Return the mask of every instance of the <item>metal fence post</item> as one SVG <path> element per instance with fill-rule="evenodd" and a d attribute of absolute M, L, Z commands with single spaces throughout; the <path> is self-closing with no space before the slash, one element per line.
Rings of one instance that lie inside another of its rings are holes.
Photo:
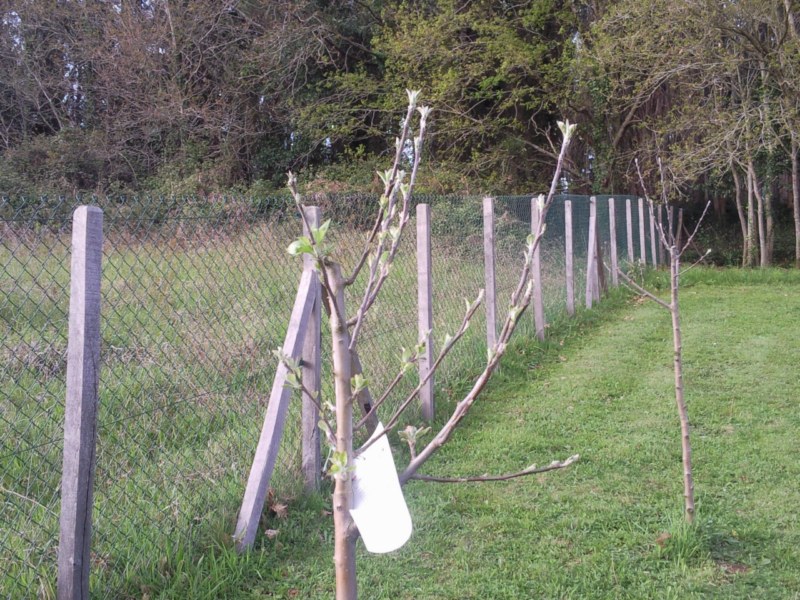
<path fill-rule="evenodd" d="M 81 206 L 75 210 L 73 217 L 68 346 L 60 523 L 57 590 L 59 600 L 89 599 L 90 550 L 92 529 L 93 486 L 96 455 L 96 419 L 98 396 L 100 349 L 100 292 L 102 268 L 103 214 L 99 207 Z"/>

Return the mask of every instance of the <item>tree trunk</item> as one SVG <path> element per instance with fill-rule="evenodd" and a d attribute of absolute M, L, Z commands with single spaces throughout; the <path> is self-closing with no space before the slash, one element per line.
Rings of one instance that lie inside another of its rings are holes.
<path fill-rule="evenodd" d="M 750 238 L 748 228 L 748 222 L 746 217 L 742 200 L 741 185 L 741 181 L 739 175 L 735 166 L 731 166 L 731 172 L 734 180 L 735 190 L 735 200 L 737 212 L 742 232 L 743 239 L 742 246 L 743 250 L 742 265 L 744 267 L 749 265 L 750 255 Z"/>
<path fill-rule="evenodd" d="M 757 200 L 761 254 L 760 259 L 760 267 L 767 267 L 771 265 L 774 247 L 774 222 L 772 206 L 772 179 L 769 174 L 769 168 L 765 178 L 763 192 L 758 182 L 752 162 L 749 167 L 752 171 L 753 181 L 753 190 Z"/>
<path fill-rule="evenodd" d="M 800 167 L 799 163 L 800 161 L 797 135 L 792 133 L 791 154 L 792 191 L 793 197 L 793 208 L 795 231 L 795 262 L 796 268 L 800 269 Z"/>
<path fill-rule="evenodd" d="M 672 317 L 674 349 L 674 373 L 676 402 L 680 420 L 682 440 L 682 460 L 684 479 L 685 518 L 688 523 L 693 523 L 695 511 L 694 498 L 694 488 L 692 471 L 690 433 L 690 427 L 687 407 L 684 399 L 682 369 L 682 345 L 678 297 L 680 266 L 680 250 L 674 245 L 670 248 L 671 266 L 671 303 L 670 310 Z"/>
<path fill-rule="evenodd" d="M 357 593 L 355 555 L 356 531 L 350 512 L 353 500 L 352 475 L 350 469 L 353 464 L 353 432 L 351 380 L 351 366 L 349 349 L 349 336 L 346 320 L 344 297 L 344 284 L 340 266 L 336 264 L 326 265 L 326 274 L 334 295 L 328 298 L 330 305 L 330 325 L 332 336 L 332 348 L 336 406 L 336 439 L 337 453 L 345 457 L 347 468 L 336 474 L 333 501 L 335 540 L 334 558 L 336 583 L 336 600 L 356 600 Z"/>
<path fill-rule="evenodd" d="M 794 39 L 798 39 L 800 36 L 800 29 L 797 22 L 792 6 L 792 0 L 783 0 L 784 6 L 789 24 L 789 30 L 791 34 Z"/>
<path fill-rule="evenodd" d="M 763 199 L 756 173 L 751 159 L 748 159 L 748 176 L 750 180 L 750 186 L 749 191 L 752 191 L 751 198 L 754 194 L 756 200 L 759 253 L 759 263 L 762 268 L 768 266 L 767 260 L 768 256 L 766 241 L 767 241 L 765 221 L 765 211 Z"/>
<path fill-rule="evenodd" d="M 750 189 L 756 200 L 756 215 L 758 219 L 758 249 L 759 265 L 763 267 L 767 267 L 767 237 L 766 226 L 764 220 L 764 199 L 759 188 L 758 181 L 752 159 L 748 159 L 747 164 L 747 174 L 750 180 Z"/>
<path fill-rule="evenodd" d="M 755 248 L 757 230 L 753 189 L 754 183 L 748 166 L 746 178 L 747 182 L 747 215 L 748 249 L 749 249 L 746 266 L 750 267 L 754 267 L 756 263 Z"/>
<path fill-rule="evenodd" d="M 774 198 L 772 177 L 770 177 L 765 187 L 763 199 L 763 204 L 765 213 L 766 225 L 766 230 L 765 257 L 762 261 L 762 266 L 769 266 L 773 264 L 774 246 L 774 226 L 773 203 Z"/>

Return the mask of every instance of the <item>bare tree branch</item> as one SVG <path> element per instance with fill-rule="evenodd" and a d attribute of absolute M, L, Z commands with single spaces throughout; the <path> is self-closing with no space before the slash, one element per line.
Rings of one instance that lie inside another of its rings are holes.
<path fill-rule="evenodd" d="M 638 293 L 647 297 L 668 310 L 673 310 L 670 305 L 648 291 L 633 280 L 623 271 L 617 268 L 618 273 L 629 287 Z M 608 265 L 606 265 L 607 269 Z"/>
<path fill-rule="evenodd" d="M 692 233 L 689 237 L 687 241 L 680 249 L 681 256 L 688 247 L 692 242 L 694 238 L 698 232 L 701 225 L 711 205 L 711 202 L 708 202 L 705 207 L 703 212 L 694 229 Z"/>
<path fill-rule="evenodd" d="M 562 461 L 553 460 L 549 465 L 541 467 L 534 465 L 520 471 L 510 474 L 491 476 L 490 475 L 449 478 L 424 475 L 416 473 L 409 477 L 409 479 L 431 482 L 444 483 L 494 482 L 505 481 L 529 475 L 547 472 L 565 468 L 579 460 L 580 456 L 576 454 Z"/>

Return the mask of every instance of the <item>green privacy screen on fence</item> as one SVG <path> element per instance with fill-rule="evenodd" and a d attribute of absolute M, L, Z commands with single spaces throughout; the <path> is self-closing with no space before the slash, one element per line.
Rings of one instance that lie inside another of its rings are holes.
<path fill-rule="evenodd" d="M 277 364 L 272 351 L 282 345 L 302 267 L 285 249 L 300 234 L 301 222 L 287 199 L 90 199 L 105 212 L 101 298 L 101 354 L 91 570 L 91 595 L 111 598 L 142 595 L 135 582 L 179 552 L 190 555 L 208 541 L 232 532 Z M 71 215 L 79 200 L 28 199 L 0 199 L 0 565 L 0 597 L 49 596 L 55 589 L 62 454 L 68 316 Z M 416 197 L 414 202 L 431 204 L 434 346 L 459 326 L 466 298 L 473 300 L 484 285 L 483 199 L 476 197 Z M 378 394 L 398 371 L 400 348 L 417 344 L 417 278 L 413 226 L 400 257 L 366 326 L 360 347 L 365 374 Z M 565 306 L 564 200 L 571 200 L 576 304 L 583 305 L 589 231 L 589 197 L 557 197 L 548 215 L 541 255 L 545 317 L 551 321 Z M 498 319 L 518 279 L 531 217 L 531 196 L 497 197 L 494 203 Z M 377 199 L 366 195 L 317 198 L 325 219 L 333 219 L 329 237 L 346 272 L 354 264 L 367 237 Z M 450 383 L 481 370 L 487 353 L 485 317 L 483 311 L 436 377 L 436 393 L 445 407 Z M 278 497 L 296 493 L 300 485 L 299 403 L 293 399 L 271 488 Z M 640 259 L 640 218 L 636 199 L 631 201 L 631 245 L 626 233 L 626 197 L 614 198 L 619 263 L 629 260 L 628 245 Z M 608 196 L 597 196 L 597 231 L 606 255 L 610 250 Z M 412 376 L 383 407 L 390 412 L 416 383 Z M 520 335 L 534 334 L 533 317 L 525 314 Z M 331 398 L 331 376 L 323 370 L 323 399 Z M 644 246 L 648 263 L 652 262 L 648 224 Z M 329 348 L 323 323 L 323 366 Z"/>

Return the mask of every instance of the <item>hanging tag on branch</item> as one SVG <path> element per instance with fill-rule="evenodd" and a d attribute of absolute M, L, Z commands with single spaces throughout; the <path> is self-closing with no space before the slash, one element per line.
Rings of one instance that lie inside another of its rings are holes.
<path fill-rule="evenodd" d="M 350 512 L 368 551 L 374 553 L 387 553 L 400 548 L 409 540 L 412 530 L 412 522 L 400 485 L 387 436 L 384 435 L 355 459 L 355 471 L 353 485 L 353 507 Z M 379 422 L 372 438 L 383 434 L 384 428 Z"/>

